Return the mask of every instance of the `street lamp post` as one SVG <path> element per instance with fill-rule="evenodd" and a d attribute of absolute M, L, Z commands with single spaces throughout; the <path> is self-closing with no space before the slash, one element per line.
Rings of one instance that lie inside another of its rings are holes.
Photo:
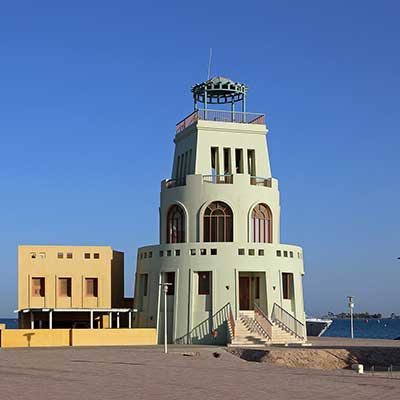
<path fill-rule="evenodd" d="M 166 354 L 168 353 L 167 342 L 167 338 L 168 334 L 167 329 L 168 324 L 167 317 L 167 300 L 168 286 L 170 286 L 173 284 L 171 283 L 161 283 L 160 286 L 162 287 L 164 294 L 164 353 Z"/>
<path fill-rule="evenodd" d="M 350 311 L 350 317 L 351 337 L 352 339 L 354 338 L 354 334 L 353 317 L 353 313 L 354 305 L 353 296 L 347 296 L 348 300 L 348 304 Z"/>

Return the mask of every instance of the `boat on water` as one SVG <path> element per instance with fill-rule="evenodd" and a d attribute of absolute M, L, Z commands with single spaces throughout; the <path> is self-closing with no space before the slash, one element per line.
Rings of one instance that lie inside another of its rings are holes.
<path fill-rule="evenodd" d="M 306 318 L 306 324 L 307 336 L 322 336 L 330 326 L 333 322 L 332 319 L 314 318 Z"/>

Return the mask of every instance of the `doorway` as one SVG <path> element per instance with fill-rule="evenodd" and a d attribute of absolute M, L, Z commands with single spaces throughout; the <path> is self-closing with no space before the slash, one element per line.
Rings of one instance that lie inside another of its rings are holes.
<path fill-rule="evenodd" d="M 239 272 L 239 285 L 238 289 L 239 295 L 239 309 L 244 311 L 249 310 L 254 310 L 255 305 L 259 306 L 265 313 L 267 310 L 267 300 L 266 281 L 266 277 L 265 272 L 251 271 L 253 272 Z"/>
<path fill-rule="evenodd" d="M 250 277 L 246 276 L 247 277 L 239 277 L 239 302 L 240 310 L 249 310 L 250 308 Z"/>

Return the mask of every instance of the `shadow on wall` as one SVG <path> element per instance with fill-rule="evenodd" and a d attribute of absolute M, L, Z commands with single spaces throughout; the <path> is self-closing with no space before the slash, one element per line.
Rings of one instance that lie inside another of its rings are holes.
<path fill-rule="evenodd" d="M 213 315 L 212 317 L 208 318 L 195 327 L 187 334 L 175 340 L 175 344 L 195 344 L 218 345 L 226 345 L 229 338 L 229 328 L 228 324 L 230 308 L 230 304 L 227 304 Z"/>

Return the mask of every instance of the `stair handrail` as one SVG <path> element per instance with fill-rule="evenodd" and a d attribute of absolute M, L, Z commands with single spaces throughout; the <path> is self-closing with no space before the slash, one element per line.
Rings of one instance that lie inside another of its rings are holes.
<path fill-rule="evenodd" d="M 228 303 L 229 305 L 229 324 L 228 328 L 230 337 L 231 342 L 232 340 L 235 336 L 235 320 L 233 316 L 232 308 L 230 303 Z"/>
<path fill-rule="evenodd" d="M 262 309 L 255 303 L 254 304 L 254 314 L 255 320 L 269 339 L 272 340 L 272 333 L 273 323 L 268 317 Z"/>
<path fill-rule="evenodd" d="M 273 308 L 271 315 L 272 321 L 281 324 L 284 328 L 292 333 L 300 339 L 304 340 L 305 334 L 304 324 L 283 308 L 275 302 Z"/>
<path fill-rule="evenodd" d="M 214 324 L 214 320 L 222 316 L 222 320 L 219 322 L 227 322 L 228 326 L 228 335 L 232 338 L 230 330 L 231 321 L 230 320 L 232 314 L 231 305 L 232 304 L 228 303 L 221 308 L 211 316 L 207 318 L 201 322 L 184 335 L 174 340 L 174 344 L 192 344 L 192 336 L 197 332 L 210 334 L 215 337 L 216 330 L 213 328 L 219 324 Z M 234 332 L 234 325 L 233 330 Z"/>

